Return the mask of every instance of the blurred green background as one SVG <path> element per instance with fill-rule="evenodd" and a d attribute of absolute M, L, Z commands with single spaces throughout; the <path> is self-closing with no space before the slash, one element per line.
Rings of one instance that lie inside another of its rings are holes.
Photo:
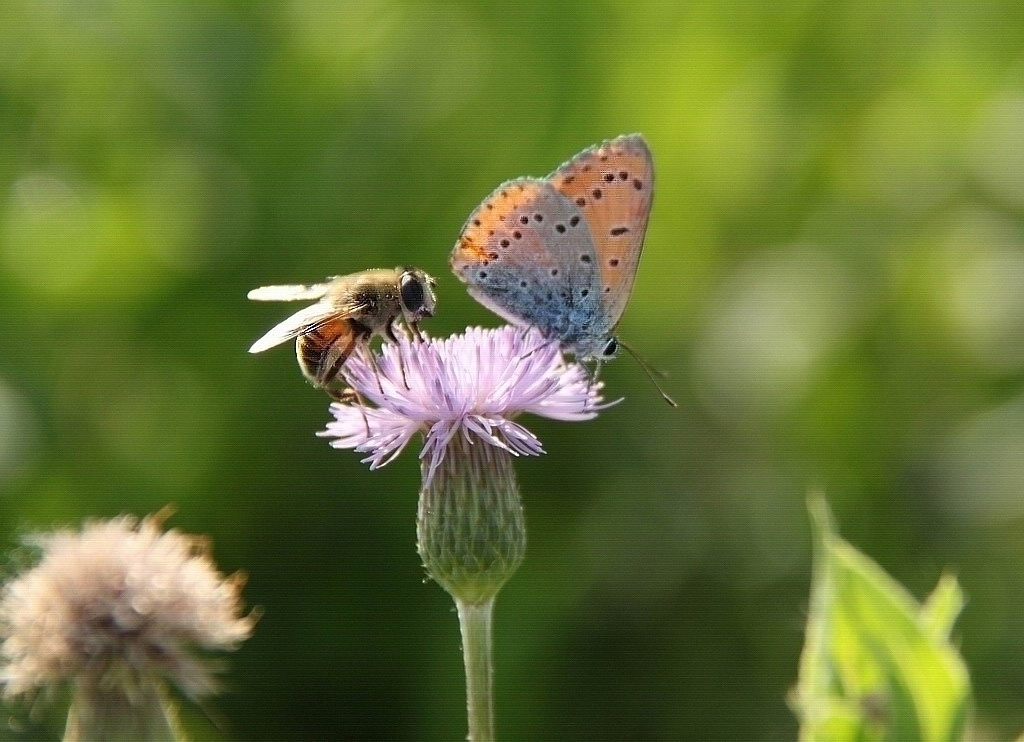
<path fill-rule="evenodd" d="M 325 397 L 305 384 L 287 347 L 253 357 L 245 349 L 290 308 L 246 302 L 248 288 L 411 262 L 439 278 L 439 315 L 425 326 L 433 335 L 499 321 L 467 296 L 446 261 L 465 216 L 503 179 L 544 174 L 585 146 L 621 133 L 643 131 L 656 157 L 658 184 L 643 263 L 620 334 L 671 375 L 667 385 L 682 409 L 669 410 L 628 356 L 602 370 L 610 394 L 627 400 L 588 424 L 527 420 L 549 455 L 518 462 L 531 538 L 527 561 L 497 603 L 498 729 L 503 740 L 793 740 L 797 725 L 785 699 L 795 680 L 809 583 L 808 487 L 825 489 L 846 537 L 921 596 L 947 567 L 957 573 L 970 602 L 957 629 L 977 694 L 977 725 L 985 739 L 1006 739 L 1024 727 L 1024 4 L 1017 2 L 568 2 L 207 2 L 7 0 L 0 8 L 0 544 L 8 550 L 29 530 L 176 504 L 172 526 L 211 536 L 222 569 L 248 571 L 247 600 L 265 611 L 254 638 L 231 658 L 226 693 L 210 704 L 222 732 L 192 706 L 185 717 L 198 740 L 458 740 L 466 734 L 458 627 L 449 597 L 424 579 L 413 542 L 418 468 L 413 451 L 377 473 L 313 436 L 329 420 Z M 61 724 L 12 708 L 4 739 L 53 739 Z"/>

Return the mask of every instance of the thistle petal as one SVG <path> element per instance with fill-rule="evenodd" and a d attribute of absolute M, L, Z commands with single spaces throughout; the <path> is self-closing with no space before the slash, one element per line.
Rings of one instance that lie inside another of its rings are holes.
<path fill-rule="evenodd" d="M 544 452 L 539 439 L 513 418 L 525 412 L 562 421 L 592 420 L 605 406 L 601 394 L 603 383 L 593 381 L 582 364 L 565 360 L 559 346 L 533 329 L 508 326 L 496 329 L 469 328 L 462 334 L 441 339 L 427 338 L 421 341 L 401 335 L 396 343 L 386 343 L 378 355 L 354 354 L 341 370 L 346 383 L 359 394 L 354 401 L 330 405 L 335 419 L 316 435 L 332 439 L 329 445 L 371 454 L 362 460 L 375 470 L 393 461 L 418 431 L 425 435 L 422 454 L 429 483 L 454 435 L 464 435 L 470 443 L 478 441 L 517 455 L 538 455 Z"/>

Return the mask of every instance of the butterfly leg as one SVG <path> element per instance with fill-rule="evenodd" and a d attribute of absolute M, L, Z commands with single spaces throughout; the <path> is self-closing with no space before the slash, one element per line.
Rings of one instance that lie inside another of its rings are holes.
<path fill-rule="evenodd" d="M 521 361 L 525 361 L 534 353 L 546 344 L 551 343 L 557 344 L 560 342 L 555 338 L 548 338 L 545 342 L 535 346 L 530 350 L 518 358 Z M 530 328 L 525 328 L 523 334 L 524 341 L 530 331 Z"/>
<path fill-rule="evenodd" d="M 594 387 L 598 382 L 602 365 L 601 360 L 595 360 L 595 364 L 593 372 L 589 374 L 588 381 L 587 392 L 588 398 L 590 397 Z"/>

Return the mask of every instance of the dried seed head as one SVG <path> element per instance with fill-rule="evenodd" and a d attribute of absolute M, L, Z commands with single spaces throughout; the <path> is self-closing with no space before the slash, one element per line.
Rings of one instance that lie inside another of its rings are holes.
<path fill-rule="evenodd" d="M 251 635 L 256 616 L 241 614 L 242 575 L 223 576 L 212 561 L 207 541 L 172 530 L 164 531 L 159 517 L 149 517 L 140 522 L 128 516 L 86 523 L 81 531 L 62 530 L 36 535 L 30 541 L 40 549 L 39 563 L 4 585 L 0 598 L 0 683 L 7 698 L 49 689 L 67 681 L 115 685 L 131 696 L 133 688 L 146 688 L 154 679 L 169 681 L 193 699 L 215 692 L 214 666 L 202 657 L 202 652 L 233 649 Z"/>

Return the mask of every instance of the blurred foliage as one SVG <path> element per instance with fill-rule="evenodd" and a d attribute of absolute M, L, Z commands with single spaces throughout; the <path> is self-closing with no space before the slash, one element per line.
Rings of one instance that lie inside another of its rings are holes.
<path fill-rule="evenodd" d="M 198 739 L 452 740 L 465 734 L 458 629 L 446 594 L 424 581 L 413 543 L 418 468 L 412 452 L 376 474 L 312 435 L 327 422 L 326 399 L 303 383 L 287 348 L 253 358 L 244 352 L 282 313 L 244 300 L 248 288 L 411 262 L 439 278 L 440 305 L 430 333 L 496 322 L 447 271 L 447 256 L 464 218 L 499 181 L 544 173 L 587 145 L 624 132 L 643 131 L 655 155 L 659 180 L 643 264 L 620 333 L 664 369 L 681 410 L 666 408 L 628 357 L 601 371 L 611 396 L 628 399 L 585 426 L 529 421 L 549 455 L 518 463 L 531 535 L 526 563 L 497 603 L 498 733 L 511 740 L 793 740 L 798 723 L 785 701 L 796 679 L 810 571 L 810 533 L 802 502 L 808 485 L 825 488 L 850 539 L 917 595 L 926 592 L 949 564 L 969 599 L 958 631 L 974 683 L 979 729 L 998 740 L 1024 729 L 1024 80 L 1024 5 L 1010 0 L 782 2 L 415 2 L 411 0 L 240 2 L 7 0 L 0 4 L 0 528 L 6 548 L 30 529 L 176 504 L 175 527 L 211 535 L 221 568 L 249 572 L 248 599 L 266 611 L 255 636 L 232 660 L 227 693 L 188 719 Z M 26 710 L 4 730 L 16 740 L 54 733 Z"/>
<path fill-rule="evenodd" d="M 970 690 L 967 670 L 949 637 L 953 624 L 963 607 L 963 596 L 955 579 L 944 575 L 924 606 L 919 605 L 896 581 L 836 534 L 826 503 L 818 496 L 810 501 L 815 537 L 814 574 L 806 641 L 793 703 L 801 718 L 800 741 L 805 742 L 959 742 L 964 739 L 970 712 Z"/>

